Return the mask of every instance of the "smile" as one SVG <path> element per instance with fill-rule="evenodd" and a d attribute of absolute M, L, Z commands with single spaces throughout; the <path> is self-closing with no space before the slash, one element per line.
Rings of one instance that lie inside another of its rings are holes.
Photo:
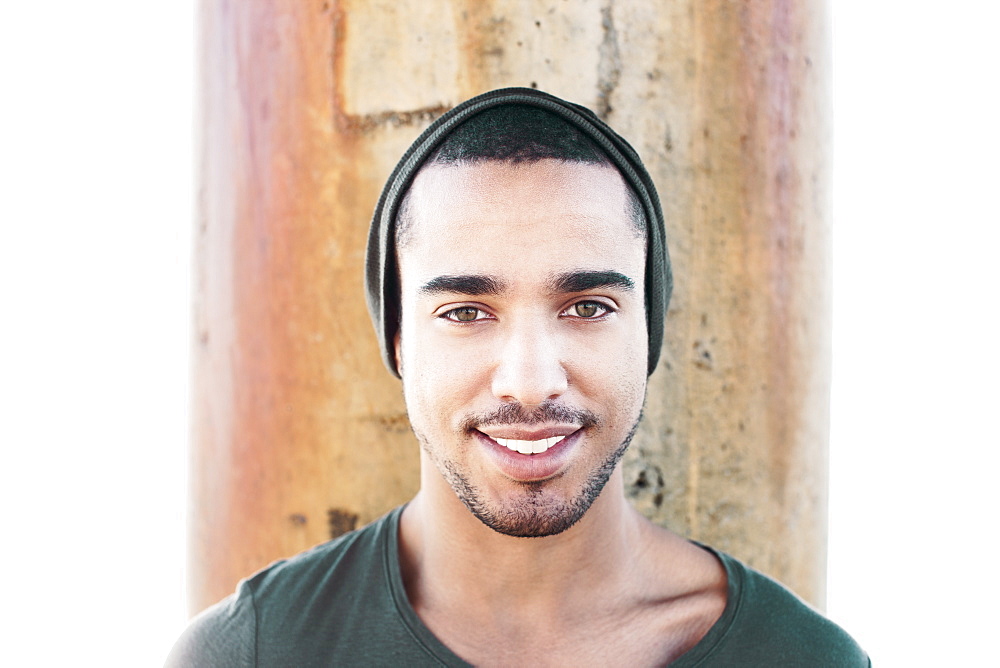
<path fill-rule="evenodd" d="M 536 440 L 524 440 L 500 438 L 493 438 L 498 444 L 511 450 L 525 455 L 532 454 L 540 454 L 545 452 L 559 442 L 563 440 L 566 436 L 555 436 Z"/>
<path fill-rule="evenodd" d="M 489 427 L 489 432 L 475 430 L 480 441 L 487 446 L 484 451 L 501 473 L 511 480 L 524 482 L 546 480 L 556 475 L 572 462 L 576 447 L 583 435 L 581 427 L 574 425 L 557 424 L 548 426 L 510 425 Z"/>

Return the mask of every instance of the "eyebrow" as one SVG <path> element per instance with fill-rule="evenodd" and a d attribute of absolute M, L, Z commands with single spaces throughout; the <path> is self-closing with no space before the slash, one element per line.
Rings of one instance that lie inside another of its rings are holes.
<path fill-rule="evenodd" d="M 558 293 L 570 293 L 583 292 L 597 288 L 616 288 L 628 291 L 634 290 L 634 281 L 625 275 L 614 271 L 578 270 L 557 275 L 548 282 L 552 291 Z M 433 278 L 418 289 L 421 294 L 428 295 L 447 293 L 470 295 L 498 295 L 506 290 L 507 284 L 497 277 L 488 275 L 446 275 Z"/>
<path fill-rule="evenodd" d="M 592 271 L 580 270 L 560 274 L 553 278 L 550 283 L 554 292 L 565 293 L 583 292 L 597 288 L 617 288 L 629 291 L 634 289 L 634 281 L 622 273 L 611 271 Z"/>
<path fill-rule="evenodd" d="M 495 277 L 487 275 L 448 275 L 437 277 L 429 281 L 418 290 L 422 294 L 431 295 L 441 293 L 452 293 L 470 295 L 498 295 L 506 289 L 506 284 L 501 280 Z"/>

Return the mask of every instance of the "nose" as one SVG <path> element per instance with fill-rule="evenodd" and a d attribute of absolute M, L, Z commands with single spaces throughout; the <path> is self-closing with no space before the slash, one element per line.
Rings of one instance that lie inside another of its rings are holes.
<path fill-rule="evenodd" d="M 531 408 L 558 397 L 566 391 L 568 384 L 567 374 L 560 358 L 560 347 L 554 333 L 545 331 L 545 327 L 524 327 L 509 333 L 499 347 L 499 356 L 492 381 L 492 393 L 503 402 L 518 402 Z"/>

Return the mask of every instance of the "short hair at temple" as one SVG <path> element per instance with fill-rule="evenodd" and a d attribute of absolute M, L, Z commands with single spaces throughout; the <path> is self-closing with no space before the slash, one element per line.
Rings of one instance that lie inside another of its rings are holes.
<path fill-rule="evenodd" d="M 512 104 L 494 107 L 472 117 L 453 130 L 434 151 L 420 169 L 433 165 L 453 165 L 492 161 L 513 164 L 528 164 L 547 159 L 597 165 L 613 169 L 617 169 L 601 148 L 575 126 L 556 115 L 534 106 Z M 410 212 L 410 197 L 408 192 L 400 204 L 395 221 L 395 241 L 397 248 L 405 245 L 413 221 Z M 640 236 L 645 236 L 647 224 L 642 205 L 632 188 L 623 180 L 627 193 L 628 216 Z"/>

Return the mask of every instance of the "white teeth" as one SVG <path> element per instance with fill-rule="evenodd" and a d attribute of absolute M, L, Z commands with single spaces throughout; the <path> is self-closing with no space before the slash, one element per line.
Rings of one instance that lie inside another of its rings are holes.
<path fill-rule="evenodd" d="M 565 438 L 565 436 L 557 436 L 533 441 L 499 438 L 494 439 L 497 443 L 511 450 L 524 454 L 538 454 L 543 453 L 557 443 Z"/>

